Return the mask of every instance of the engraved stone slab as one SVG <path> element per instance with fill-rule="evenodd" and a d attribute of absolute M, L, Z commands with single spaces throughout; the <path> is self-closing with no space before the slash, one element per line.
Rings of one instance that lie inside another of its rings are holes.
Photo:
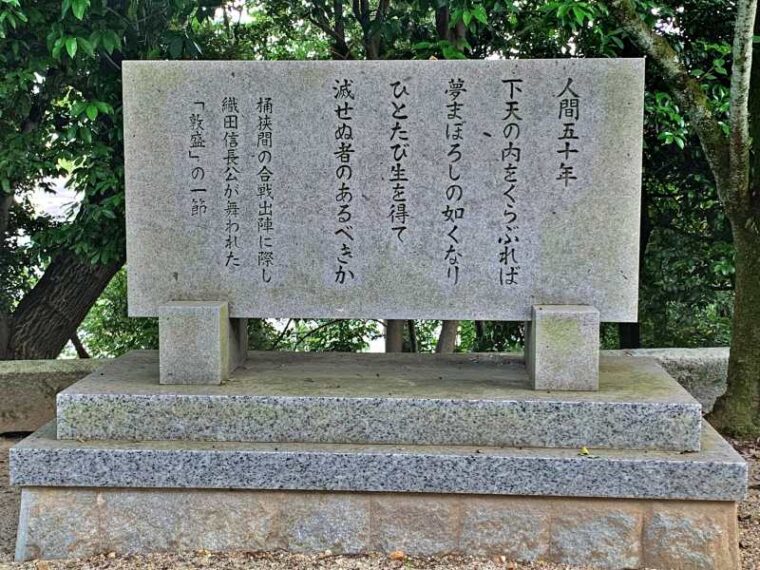
<path fill-rule="evenodd" d="M 124 62 L 125 134 L 130 313 L 134 316 L 155 316 L 160 305 L 173 301 L 229 301 L 230 317 L 341 317 L 530 320 L 532 304 L 574 304 L 596 306 L 605 321 L 636 321 L 644 63 L 642 59 L 566 60 L 323 62 Z"/>

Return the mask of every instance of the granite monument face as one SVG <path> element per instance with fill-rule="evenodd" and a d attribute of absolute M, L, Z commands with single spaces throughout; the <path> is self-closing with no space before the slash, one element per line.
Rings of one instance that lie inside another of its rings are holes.
<path fill-rule="evenodd" d="M 157 316 L 160 305 L 177 301 L 228 301 L 230 317 L 399 318 L 530 320 L 532 305 L 570 304 L 596 306 L 603 321 L 634 321 L 637 317 L 638 236 L 644 63 L 641 59 L 574 60 L 333 62 L 124 62 L 124 83 L 130 315 Z"/>

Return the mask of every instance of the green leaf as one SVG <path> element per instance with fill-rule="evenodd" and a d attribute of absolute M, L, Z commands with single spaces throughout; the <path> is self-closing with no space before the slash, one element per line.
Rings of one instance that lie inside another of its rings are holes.
<path fill-rule="evenodd" d="M 92 104 L 87 105 L 86 109 L 86 113 L 88 117 L 90 120 L 94 120 L 97 118 L 98 114 L 98 107 L 94 104 L 90 103 Z"/>
<path fill-rule="evenodd" d="M 58 38 L 55 42 L 51 51 L 52 56 L 56 59 L 59 59 L 61 51 L 63 48 L 64 41 L 63 38 Z"/>
<path fill-rule="evenodd" d="M 86 53 L 91 56 L 94 55 L 94 50 L 92 45 L 86 38 L 79 37 L 77 40 L 78 46 Z"/>
<path fill-rule="evenodd" d="M 572 10 L 574 18 L 578 25 L 583 25 L 586 15 L 586 14 L 581 8 L 575 7 Z"/>
<path fill-rule="evenodd" d="M 99 101 L 92 102 L 102 114 L 112 114 L 113 112 L 113 107 L 109 104 L 105 102 Z"/>
<path fill-rule="evenodd" d="M 86 143 L 90 144 L 92 141 L 92 134 L 89 128 L 81 127 L 79 129 L 79 135 Z"/>
<path fill-rule="evenodd" d="M 70 110 L 72 116 L 77 117 L 85 111 L 88 104 L 83 101 L 78 101 L 73 103 Z"/>
<path fill-rule="evenodd" d="M 462 14 L 462 19 L 465 25 L 466 26 L 470 26 L 469 25 L 472 20 L 473 14 L 468 10 L 464 10 Z"/>
<path fill-rule="evenodd" d="M 466 59 L 466 56 L 459 51 L 451 45 L 444 45 L 442 49 L 443 56 L 447 59 Z"/>
<path fill-rule="evenodd" d="M 72 11 L 74 15 L 77 19 L 82 20 L 84 16 L 84 14 L 90 3 L 90 0 L 72 0 Z"/>
<path fill-rule="evenodd" d="M 486 25 L 488 21 L 486 10 L 483 5 L 478 5 L 473 8 L 472 13 L 476 20 Z"/>
<path fill-rule="evenodd" d="M 110 55 L 113 51 L 116 46 L 114 40 L 113 36 L 109 33 L 103 33 L 101 37 L 101 41 L 104 48 L 106 52 Z"/>
<path fill-rule="evenodd" d="M 66 50 L 70 57 L 73 59 L 77 51 L 77 39 L 73 37 L 70 37 L 65 40 L 65 44 Z"/>

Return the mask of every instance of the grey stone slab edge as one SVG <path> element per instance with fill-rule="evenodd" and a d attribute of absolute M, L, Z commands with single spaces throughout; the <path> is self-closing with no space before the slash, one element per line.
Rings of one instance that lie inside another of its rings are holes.
<path fill-rule="evenodd" d="M 745 496 L 748 465 L 707 423 L 703 429 L 702 452 L 691 454 L 631 451 L 601 451 L 588 458 L 573 450 L 442 447 L 200 443 L 178 442 L 81 442 L 55 440 L 54 426 L 50 424 L 12 449 L 10 455 L 11 483 L 16 486 L 170 488 L 200 488 L 444 493 L 737 501 Z"/>
<path fill-rule="evenodd" d="M 64 392 L 58 396 L 58 438 L 96 440 L 176 440 L 250 442 L 516 446 L 576 448 L 582 446 L 602 448 L 698 451 L 700 443 L 701 409 L 698 403 L 612 402 L 577 402 L 557 400 L 465 400 L 461 399 L 308 397 L 178 394 L 169 395 L 109 394 L 90 395 Z"/>

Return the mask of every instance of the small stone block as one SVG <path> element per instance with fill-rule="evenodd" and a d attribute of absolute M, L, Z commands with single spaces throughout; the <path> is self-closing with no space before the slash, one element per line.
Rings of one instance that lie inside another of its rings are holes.
<path fill-rule="evenodd" d="M 535 305 L 532 309 L 532 322 L 528 329 L 526 348 L 526 360 L 529 375 L 536 390 L 556 390 L 597 391 L 599 384 L 599 328 L 600 318 L 599 311 L 595 307 L 576 305 Z"/>
<path fill-rule="evenodd" d="M 588 565 L 599 568 L 640 568 L 642 518 L 641 513 L 632 504 L 616 506 L 613 501 L 601 507 L 591 501 L 589 504 L 565 505 L 552 519 L 550 550 L 555 561 L 563 564 L 578 565 Z"/>
<path fill-rule="evenodd" d="M 159 364 L 161 384 L 220 384 L 229 377 L 231 366 L 230 333 L 234 327 L 229 322 L 227 302 L 182 302 L 166 303 L 159 308 Z"/>
<path fill-rule="evenodd" d="M 456 552 L 459 533 L 459 515 L 461 508 L 454 496 L 420 497 L 410 501 L 408 496 L 382 495 L 372 500 L 372 542 L 373 550 L 383 552 L 401 551 L 425 556 L 438 555 Z"/>

